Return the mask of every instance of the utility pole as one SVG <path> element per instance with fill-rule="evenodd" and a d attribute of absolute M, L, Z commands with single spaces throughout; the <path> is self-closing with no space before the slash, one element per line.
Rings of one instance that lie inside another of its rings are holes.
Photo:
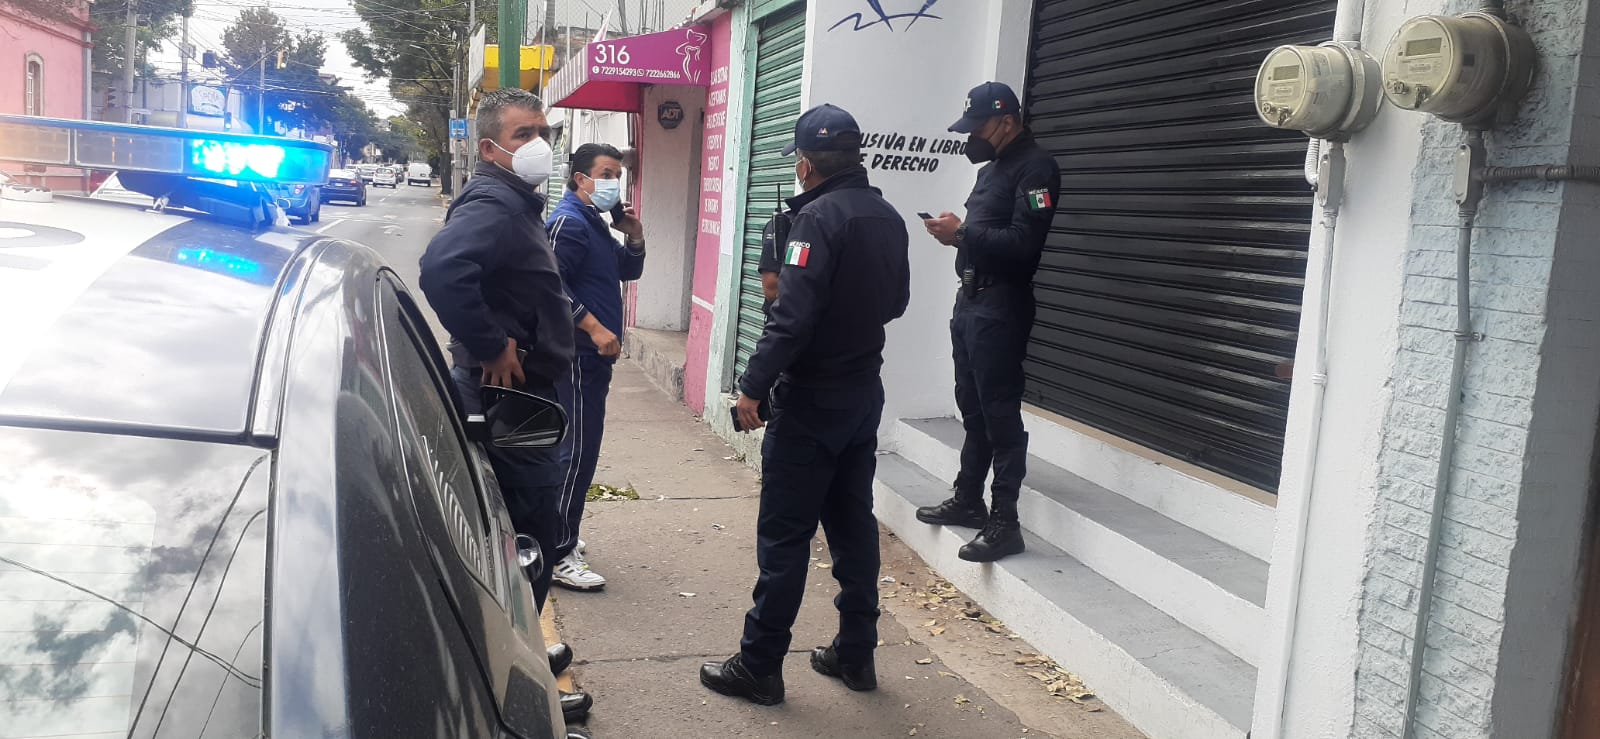
<path fill-rule="evenodd" d="M 123 114 L 122 120 L 126 123 L 132 123 L 133 90 L 134 84 L 134 68 L 136 56 L 137 30 L 136 0 L 128 0 L 125 33 L 125 56 Z"/>
<path fill-rule="evenodd" d="M 270 52 L 267 46 L 268 41 L 264 39 L 261 59 L 258 64 L 258 119 L 255 135 L 264 135 L 266 105 L 265 98 L 265 70 L 266 60 Z M 270 11 L 270 0 L 265 0 L 266 9 Z"/>
<path fill-rule="evenodd" d="M 499 87 L 504 88 L 520 87 L 521 46 L 526 22 L 527 6 L 526 0 L 499 0 L 498 36 L 499 54 Z"/>
<path fill-rule="evenodd" d="M 189 41 L 189 24 L 191 12 L 185 11 L 182 20 L 182 32 L 180 48 L 181 65 L 180 78 L 180 106 L 177 119 L 179 128 L 187 128 L 187 119 L 190 102 L 189 73 L 189 59 L 191 52 Z"/>

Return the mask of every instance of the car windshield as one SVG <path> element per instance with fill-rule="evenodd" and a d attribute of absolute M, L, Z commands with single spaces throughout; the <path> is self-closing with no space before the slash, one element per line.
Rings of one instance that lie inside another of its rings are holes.
<path fill-rule="evenodd" d="M 246 447 L 137 437 L 0 427 L 0 723 L 9 737 L 151 735 L 176 736 L 256 736 L 260 735 L 266 554 L 266 516 L 270 453 Z"/>
<path fill-rule="evenodd" d="M 337 169 L 330 171 L 329 176 L 330 179 L 349 179 L 356 176 L 355 172 L 348 170 Z"/>

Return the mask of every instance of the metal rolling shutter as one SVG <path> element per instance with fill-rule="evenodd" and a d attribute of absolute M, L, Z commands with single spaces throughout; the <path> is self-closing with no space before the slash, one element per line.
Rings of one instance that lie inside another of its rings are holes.
<path fill-rule="evenodd" d="M 1279 376 L 1294 356 L 1313 196 L 1302 176 L 1305 137 L 1260 125 L 1250 95 L 1257 65 L 1275 45 L 1325 41 L 1332 33 L 1333 0 L 1134 0 L 1112 3 L 1089 0 L 1040 0 L 1036 5 L 1029 64 L 1028 113 L 1037 138 L 1062 164 L 1060 206 L 1036 281 L 1038 312 L 1027 363 L 1029 402 L 1271 492 L 1278 484 L 1290 384 Z"/>
<path fill-rule="evenodd" d="M 764 328 L 763 294 L 758 266 L 760 255 L 762 230 L 783 197 L 794 194 L 793 158 L 781 156 L 781 151 L 791 140 L 795 123 L 800 114 L 801 79 L 804 50 L 805 5 L 799 2 L 782 15 L 767 18 L 761 25 L 758 38 L 752 123 L 745 184 L 746 201 L 741 232 L 742 257 L 739 290 L 735 369 L 738 374 L 744 371 Z"/>

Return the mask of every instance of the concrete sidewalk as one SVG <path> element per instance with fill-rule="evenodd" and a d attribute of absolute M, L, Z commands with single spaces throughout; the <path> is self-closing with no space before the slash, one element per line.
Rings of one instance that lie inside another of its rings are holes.
<path fill-rule="evenodd" d="M 812 672 L 806 652 L 831 640 L 838 619 L 831 600 L 836 591 L 821 538 L 814 546 L 817 559 L 786 667 L 787 703 L 768 709 L 715 694 L 698 684 L 698 665 L 735 652 L 756 574 L 754 543 L 759 484 L 755 474 L 687 408 L 666 398 L 632 362 L 617 365 L 597 483 L 636 490 L 641 500 L 589 502 L 583 529 L 591 565 L 610 582 L 599 594 L 553 590 L 562 637 L 575 646 L 577 684 L 596 695 L 596 707 L 588 725 L 598 739 L 702 737 L 931 737 L 1017 739 L 1043 736 L 1133 738 L 1140 734 L 1090 696 L 1076 702 L 1050 695 L 1045 675 L 1029 657 L 1034 650 L 975 609 L 886 531 L 884 535 L 884 614 L 877 660 L 880 689 L 858 694 Z"/>

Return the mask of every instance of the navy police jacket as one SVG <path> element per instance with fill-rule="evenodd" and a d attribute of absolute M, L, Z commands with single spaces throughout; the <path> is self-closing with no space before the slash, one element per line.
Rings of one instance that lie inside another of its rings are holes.
<path fill-rule="evenodd" d="M 530 185 L 491 162 L 481 162 L 447 212 L 445 224 L 429 243 L 420 261 L 420 286 L 443 326 L 451 334 L 450 351 L 456 364 L 473 368 L 502 354 L 508 337 L 528 352 L 523 365 L 532 385 L 549 384 L 569 374 L 574 348 L 570 304 L 541 218 L 545 200 Z"/>
<path fill-rule="evenodd" d="M 783 254 L 778 297 L 771 307 L 771 316 L 739 385 L 742 394 L 763 401 L 780 375 L 795 386 L 820 389 L 853 388 L 879 381 L 886 324 L 904 313 L 910 298 L 908 235 L 904 220 L 869 182 L 866 169 L 856 167 L 837 174 L 814 189 L 787 200 L 795 216 Z"/>
<path fill-rule="evenodd" d="M 597 354 L 598 350 L 586 332 L 576 329 L 576 323 L 590 313 L 620 340 L 623 334 L 623 307 L 620 282 L 638 280 L 643 272 L 645 257 L 644 251 L 635 252 L 613 237 L 609 226 L 595 207 L 582 201 L 576 193 L 569 190 L 554 210 L 547 224 L 550 239 L 559 263 L 561 275 L 571 301 L 571 313 L 576 349 L 580 353 Z"/>
<path fill-rule="evenodd" d="M 1043 246 L 1053 219 L 1060 187 L 1059 167 L 1053 156 L 1037 144 L 1030 132 L 1024 132 L 994 160 L 979 170 L 976 184 L 966 203 L 965 235 L 959 243 L 955 268 L 958 276 L 970 265 L 979 277 L 1020 284 L 1030 284 L 1040 262 Z"/>

